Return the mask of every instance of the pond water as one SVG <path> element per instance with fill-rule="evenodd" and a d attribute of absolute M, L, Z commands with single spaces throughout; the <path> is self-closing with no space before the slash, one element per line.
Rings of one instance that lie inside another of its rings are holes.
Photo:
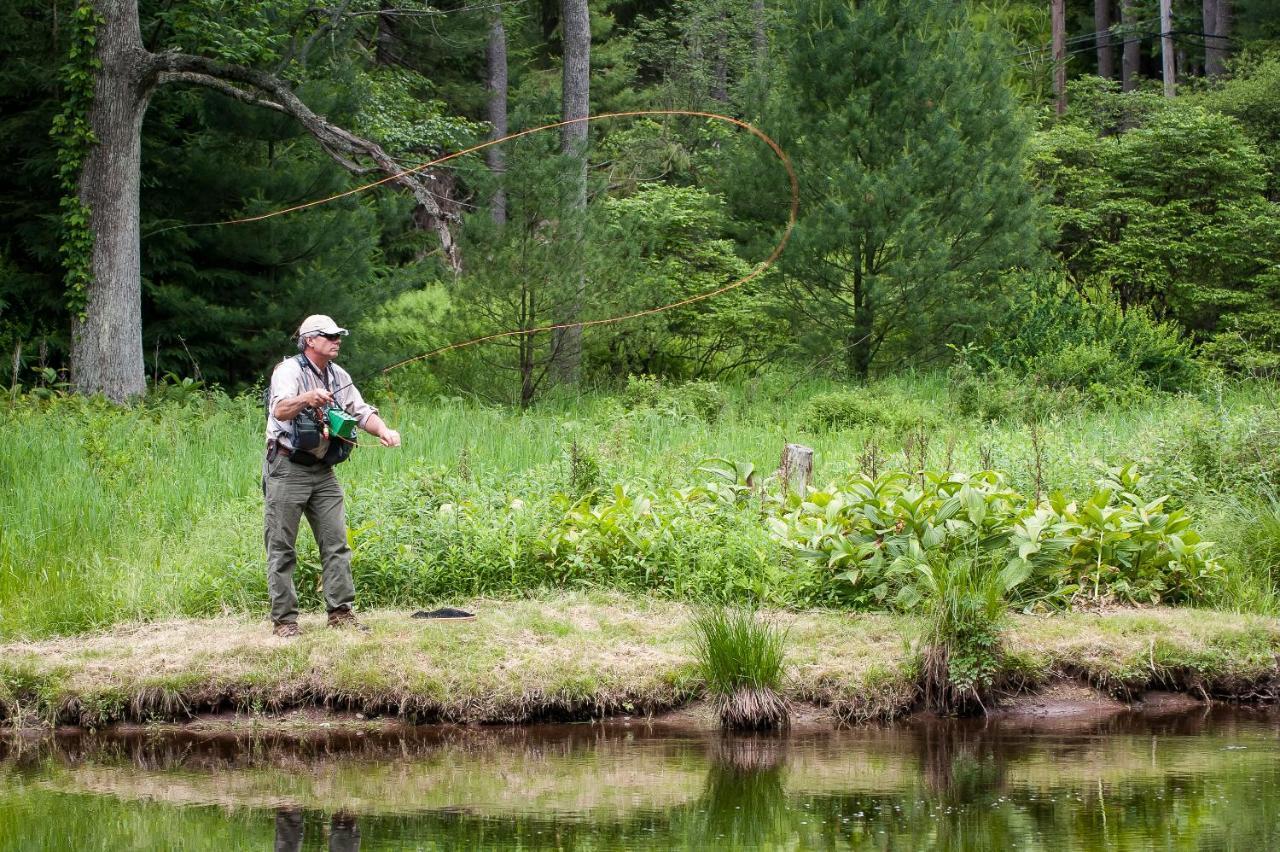
<path fill-rule="evenodd" d="M 0 848 L 30 850 L 425 849 L 872 849 L 876 850 L 1101 849 L 1243 849 L 1254 852 L 1280 847 L 1280 713 L 1217 709 L 1156 716 L 1133 714 L 1046 719 L 941 721 L 773 736 L 732 737 L 620 723 L 526 728 L 430 728 L 366 734 L 321 732 L 303 737 L 172 734 L 78 735 L 0 740 Z"/>

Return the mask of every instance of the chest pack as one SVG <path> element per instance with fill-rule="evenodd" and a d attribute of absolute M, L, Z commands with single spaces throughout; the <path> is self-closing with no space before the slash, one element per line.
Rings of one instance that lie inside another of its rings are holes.
<path fill-rule="evenodd" d="M 295 451 L 290 457 L 291 462 L 306 466 L 318 464 L 332 466 L 347 460 L 356 444 L 354 429 L 355 420 L 336 406 L 329 406 L 322 412 L 308 405 L 292 421 L 291 445 Z M 305 372 L 310 371 L 328 391 L 337 381 L 328 365 L 323 375 L 302 353 L 296 357 Z M 311 452 L 320 446 L 327 433 L 329 444 L 323 457 L 317 457 Z"/>

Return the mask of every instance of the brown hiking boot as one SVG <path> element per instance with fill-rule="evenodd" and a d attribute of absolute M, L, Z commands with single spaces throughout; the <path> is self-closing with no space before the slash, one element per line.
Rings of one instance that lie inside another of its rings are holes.
<path fill-rule="evenodd" d="M 273 632 L 274 636 L 282 638 L 293 638 L 300 635 L 300 629 L 296 623 L 292 622 L 284 623 L 274 623 Z"/>
<path fill-rule="evenodd" d="M 369 632 L 369 627 L 359 622 L 352 611 L 347 607 L 331 610 L 328 614 L 328 627 L 338 629 L 354 629 L 363 632 Z"/>

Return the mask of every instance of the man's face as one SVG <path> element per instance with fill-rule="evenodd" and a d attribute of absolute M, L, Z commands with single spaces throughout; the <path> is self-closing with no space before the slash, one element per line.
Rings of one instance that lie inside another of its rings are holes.
<path fill-rule="evenodd" d="M 308 339 L 308 348 L 321 357 L 327 360 L 335 360 L 339 353 L 341 346 L 341 335 L 316 335 Z"/>

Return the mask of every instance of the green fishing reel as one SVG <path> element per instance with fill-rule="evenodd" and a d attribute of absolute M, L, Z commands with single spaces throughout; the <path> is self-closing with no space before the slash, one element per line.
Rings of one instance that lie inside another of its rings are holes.
<path fill-rule="evenodd" d="M 328 407 L 325 413 L 326 420 L 328 424 L 330 436 L 334 436 L 351 441 L 356 433 L 357 419 L 338 407 Z"/>

